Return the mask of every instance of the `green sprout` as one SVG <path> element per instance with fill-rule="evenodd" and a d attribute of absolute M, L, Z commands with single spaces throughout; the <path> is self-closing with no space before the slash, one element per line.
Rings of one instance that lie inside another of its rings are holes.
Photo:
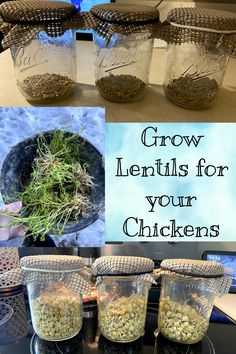
<path fill-rule="evenodd" d="M 14 225 L 24 224 L 29 231 L 28 235 L 30 235 L 35 239 L 39 237 L 43 241 L 46 235 L 49 231 L 61 236 L 65 226 L 69 220 L 76 220 L 82 216 L 87 216 L 92 206 L 89 195 L 94 185 L 92 178 L 87 172 L 88 164 L 78 162 L 78 158 L 81 145 L 78 140 L 79 134 L 65 135 L 64 130 L 56 130 L 52 132 L 50 143 L 48 144 L 45 137 L 41 134 L 37 137 L 37 150 L 36 155 L 32 164 L 32 171 L 29 179 L 22 192 L 18 193 L 18 197 L 22 201 L 23 207 L 19 215 L 14 215 L 12 220 Z"/>

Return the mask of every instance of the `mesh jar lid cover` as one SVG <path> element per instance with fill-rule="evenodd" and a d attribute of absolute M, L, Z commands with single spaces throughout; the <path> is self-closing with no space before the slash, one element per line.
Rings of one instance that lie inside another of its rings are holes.
<path fill-rule="evenodd" d="M 84 268 L 84 263 L 83 258 L 77 256 L 59 255 L 38 255 L 36 256 L 29 256 L 23 257 L 20 261 L 21 269 L 30 271 L 34 271 L 41 272 L 39 271 L 62 272 L 72 272 L 79 271 Z"/>
<path fill-rule="evenodd" d="M 189 276 L 202 277 L 211 278 L 218 277 L 222 277 L 224 274 L 224 269 L 223 265 L 217 262 L 213 262 L 197 260 L 185 259 L 166 259 L 161 262 L 161 269 L 164 270 L 168 270 L 172 272 Z"/>
<path fill-rule="evenodd" d="M 70 3 L 53 1 L 37 0 L 23 0 L 21 1 L 9 1 L 4 3 L 0 5 L 0 14 L 4 22 L 25 23 L 29 23 L 38 24 L 42 22 L 51 22 L 62 21 L 67 19 L 73 16 L 77 13 L 76 7 Z"/>
<path fill-rule="evenodd" d="M 4 34 L 4 38 L 1 45 L 5 48 L 15 45 L 24 45 L 31 39 L 41 31 L 45 31 L 50 37 L 55 37 L 63 35 L 67 30 L 72 29 L 83 28 L 83 21 L 80 17 L 75 6 L 69 3 L 53 1 L 33 0 L 24 0 L 20 1 L 9 1 L 0 5 L 0 16 L 3 22 L 0 29 Z"/>
<path fill-rule="evenodd" d="M 98 258 L 93 264 L 92 269 L 96 276 L 97 280 L 97 285 L 101 282 L 103 277 L 127 276 L 135 276 L 136 280 L 140 280 L 146 281 L 151 283 L 155 283 L 152 275 L 154 267 L 154 262 L 150 259 L 142 257 L 118 256 L 106 256 Z"/>
<path fill-rule="evenodd" d="M 170 11 L 168 15 L 167 20 L 171 25 L 179 27 L 184 26 L 184 28 L 188 28 L 189 25 L 193 29 L 202 29 L 214 30 L 218 33 L 222 32 L 227 33 L 236 33 L 236 14 L 232 12 L 225 11 L 212 9 L 208 8 L 177 8 Z"/>
<path fill-rule="evenodd" d="M 175 275 L 181 278 L 189 279 L 191 282 L 191 279 L 195 280 L 197 279 L 201 281 L 201 285 L 198 281 L 196 285 L 192 284 L 192 286 L 201 287 L 213 293 L 218 294 L 223 294 L 228 293 L 232 282 L 231 276 L 224 276 L 224 269 L 223 265 L 217 262 L 202 261 L 198 260 L 184 259 L 166 259 L 161 262 L 161 268 L 155 271 L 154 277 L 157 278 L 161 275 Z"/>
<path fill-rule="evenodd" d="M 170 11 L 166 20 L 157 30 L 155 36 L 160 39 L 164 40 L 168 43 L 174 44 L 193 43 L 202 44 L 218 48 L 226 54 L 236 58 L 236 14 L 232 12 L 218 10 L 206 8 L 177 8 Z"/>
<path fill-rule="evenodd" d="M 106 275 L 136 275 L 148 273 L 152 273 L 154 267 L 154 263 L 151 259 L 140 257 L 118 256 L 104 256 L 96 259 L 92 266 L 93 271 L 97 276 Z"/>
<path fill-rule="evenodd" d="M 90 282 L 86 279 L 88 279 L 89 275 L 86 268 L 85 269 L 83 258 L 77 256 L 55 255 L 41 255 L 37 256 L 30 256 L 24 257 L 20 260 L 21 270 L 21 276 L 23 284 L 36 283 L 51 281 L 63 283 L 75 291 L 88 294 L 90 293 Z"/>
<path fill-rule="evenodd" d="M 102 20 L 110 22 L 126 23 L 135 22 L 158 21 L 159 19 L 159 12 L 156 8 L 149 6 L 141 5 L 123 4 L 119 4 L 105 4 L 93 6 L 90 11 L 93 14 Z"/>
<path fill-rule="evenodd" d="M 91 29 L 95 31 L 98 35 L 104 38 L 109 42 L 110 39 L 113 34 L 116 33 L 123 35 L 132 35 L 136 33 L 148 33 L 149 37 L 153 38 L 159 24 L 159 11 L 155 8 L 150 6 L 129 4 L 122 4 L 113 3 L 109 4 L 97 5 L 92 7 L 89 13 L 82 14 L 82 18 L 83 18 L 86 29 Z"/>

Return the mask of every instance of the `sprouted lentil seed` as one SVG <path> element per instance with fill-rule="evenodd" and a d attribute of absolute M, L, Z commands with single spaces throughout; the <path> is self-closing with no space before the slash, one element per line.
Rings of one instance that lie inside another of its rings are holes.
<path fill-rule="evenodd" d="M 116 75 L 110 74 L 110 75 L 102 78 L 96 81 L 96 85 L 102 97 L 112 101 L 119 102 L 128 102 L 132 101 L 137 100 L 143 96 L 146 86 L 144 82 L 135 76 L 122 74 L 120 75 Z"/>
<path fill-rule="evenodd" d="M 55 284 L 55 285 L 43 291 L 39 297 L 32 301 L 32 314 L 34 327 L 38 335 L 43 339 L 51 341 L 64 340 L 75 336 L 80 330 L 82 326 L 82 307 L 78 295 L 71 290 L 64 286 Z"/>
<path fill-rule="evenodd" d="M 179 304 L 181 303 L 173 301 L 168 297 L 166 297 L 161 299 L 159 307 L 159 314 L 158 323 L 160 331 L 165 337 L 173 341 L 185 344 L 191 344 L 196 343 L 201 340 L 204 336 L 207 330 L 209 323 L 207 319 L 197 313 L 197 311 L 189 305 L 183 304 Z"/>
<path fill-rule="evenodd" d="M 103 335 L 108 339 L 113 341 L 122 342 L 128 342 L 133 341 L 137 339 L 144 334 L 144 330 L 146 315 L 146 297 L 142 295 L 132 295 L 130 296 L 123 296 L 115 300 L 111 300 L 108 305 L 105 300 L 100 299 L 99 304 L 99 313 L 98 317 L 99 327 Z"/>
<path fill-rule="evenodd" d="M 23 92 L 30 99 L 40 100 L 49 99 L 54 99 L 68 96 L 72 92 L 75 82 L 68 77 L 57 74 L 52 74 L 46 73 L 44 74 L 40 74 L 29 76 L 21 82 L 18 82 L 19 87 Z"/>
<path fill-rule="evenodd" d="M 215 79 L 211 79 L 207 77 L 203 78 L 199 77 L 200 78 L 194 79 L 189 76 L 184 76 L 169 82 L 166 88 L 166 94 L 169 99 L 179 105 L 185 107 L 195 109 L 202 109 L 207 107 L 214 103 L 214 102 L 218 96 L 219 91 L 219 87 Z"/>

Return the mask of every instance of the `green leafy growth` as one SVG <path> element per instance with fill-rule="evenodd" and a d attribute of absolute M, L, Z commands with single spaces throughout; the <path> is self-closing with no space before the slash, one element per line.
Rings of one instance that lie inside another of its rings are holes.
<path fill-rule="evenodd" d="M 19 216 L 13 216 L 13 223 L 18 225 L 23 223 L 30 232 L 34 239 L 40 236 L 41 240 L 45 239 L 46 234 L 50 231 L 61 236 L 65 226 L 69 220 L 77 220 L 79 217 L 87 215 L 92 206 L 90 200 L 89 195 L 94 185 L 91 176 L 86 172 L 88 165 L 79 163 L 78 158 L 80 151 L 80 145 L 78 141 L 79 134 L 74 134 L 66 136 L 64 130 L 54 130 L 49 145 L 44 135 L 39 135 L 37 142 L 37 153 L 32 165 L 32 171 L 30 179 L 23 192 L 19 193 L 19 198 L 22 202 L 23 208 Z"/>

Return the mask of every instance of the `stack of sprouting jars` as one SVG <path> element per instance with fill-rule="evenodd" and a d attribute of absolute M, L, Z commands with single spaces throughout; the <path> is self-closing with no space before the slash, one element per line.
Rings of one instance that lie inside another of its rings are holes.
<path fill-rule="evenodd" d="M 101 96 L 108 100 L 116 102 L 131 102 L 141 99 L 145 93 L 148 84 L 154 38 L 165 40 L 168 44 L 167 51 L 167 64 L 165 81 L 163 86 L 166 96 L 171 102 L 183 107 L 193 109 L 204 109 L 213 104 L 218 98 L 230 57 L 236 57 L 236 13 L 204 8 L 178 8 L 171 10 L 165 22 L 159 23 L 159 12 L 155 7 L 140 5 L 113 3 L 93 6 L 90 11 L 80 13 L 74 5 L 64 2 L 36 0 L 26 1 L 8 1 L 0 6 L 0 16 L 3 22 L 1 30 L 6 35 L 2 43 L 4 48 L 11 47 L 18 87 L 25 97 L 31 101 L 52 101 L 65 98 L 73 92 L 76 82 L 76 48 L 75 29 L 93 30 L 95 47 L 95 84 Z"/>
<path fill-rule="evenodd" d="M 162 261 L 160 269 L 154 270 L 154 262 L 150 259 L 142 257 L 114 256 L 106 256 L 96 259 L 92 266 L 92 273 L 96 278 L 98 310 L 98 326 L 103 336 L 108 340 L 119 343 L 126 343 L 135 341 L 144 335 L 149 291 L 156 278 L 162 276 L 160 301 L 158 312 L 158 331 L 166 338 L 177 343 L 188 344 L 193 344 L 202 340 L 208 328 L 215 295 L 228 293 L 232 280 L 230 276 L 225 276 L 223 265 L 219 263 L 185 259 L 169 259 Z M 22 282 L 27 285 L 31 315 L 34 329 L 40 338 L 49 341 L 62 341 L 76 336 L 81 330 L 83 319 L 83 309 L 82 294 L 89 294 L 91 286 L 91 271 L 84 267 L 83 259 L 77 256 L 41 256 L 25 256 L 20 261 Z"/>

